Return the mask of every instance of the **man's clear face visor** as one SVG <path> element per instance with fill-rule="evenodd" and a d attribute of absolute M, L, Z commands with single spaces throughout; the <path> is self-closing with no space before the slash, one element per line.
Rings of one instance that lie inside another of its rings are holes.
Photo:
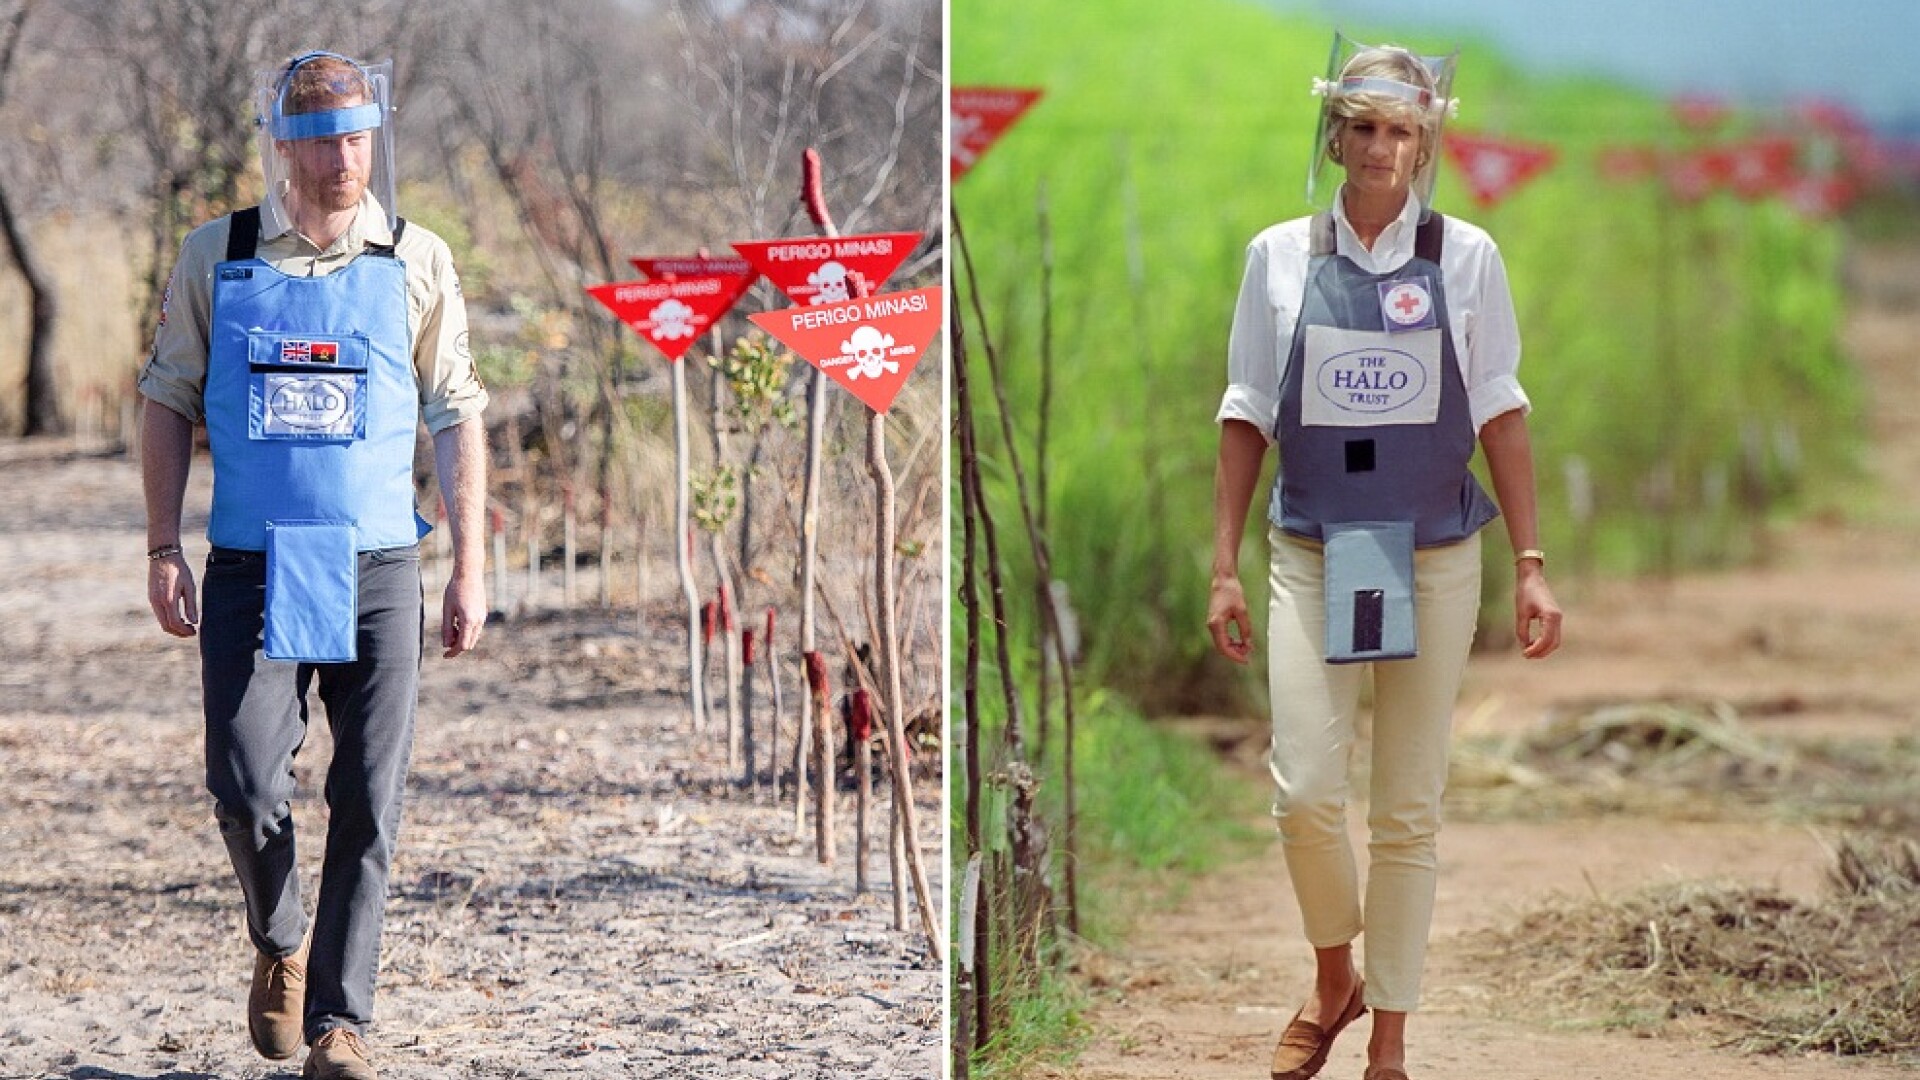
<path fill-rule="evenodd" d="M 1424 163 L 1416 170 L 1410 185 L 1412 196 L 1419 201 L 1423 223 L 1431 211 L 1437 182 L 1443 127 L 1457 104 L 1451 93 L 1458 53 L 1428 57 L 1391 46 L 1369 46 L 1336 33 L 1325 79 L 1314 79 L 1312 92 L 1322 99 L 1310 160 L 1306 190 L 1308 203 L 1317 209 L 1328 209 L 1345 176 L 1345 168 L 1331 159 L 1328 147 L 1336 129 L 1338 107 L 1350 112 L 1356 101 L 1385 102 L 1425 128 Z M 1394 76 L 1390 71 L 1366 70 L 1371 64 L 1363 64 L 1360 71 L 1351 70 L 1356 59 L 1373 59 L 1386 50 L 1415 59 L 1432 80 L 1432 87 Z"/>
<path fill-rule="evenodd" d="M 373 150 L 366 192 L 377 202 L 390 230 L 396 222 L 391 61 L 365 66 L 337 54 L 316 52 L 305 55 L 289 64 L 258 74 L 254 98 L 259 157 L 266 189 L 261 206 L 272 232 L 292 225 L 286 197 L 292 186 L 292 162 L 281 144 L 306 139 L 334 137 L 360 131 L 369 131 Z M 362 97 L 360 104 L 318 111 L 290 112 L 287 98 L 297 69 L 323 56 L 342 60 L 356 68 L 359 78 L 342 73 L 342 97 Z"/>

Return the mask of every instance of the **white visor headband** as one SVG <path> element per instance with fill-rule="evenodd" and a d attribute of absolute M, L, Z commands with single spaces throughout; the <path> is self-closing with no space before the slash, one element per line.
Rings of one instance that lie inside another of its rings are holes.
<path fill-rule="evenodd" d="M 1408 101 L 1427 114 L 1442 110 L 1449 119 L 1457 114 L 1458 98 L 1436 98 L 1432 91 L 1412 84 L 1376 76 L 1346 76 L 1335 82 L 1315 77 L 1312 82 L 1313 96 L 1327 98 L 1344 97 L 1359 93 L 1377 94 Z"/>

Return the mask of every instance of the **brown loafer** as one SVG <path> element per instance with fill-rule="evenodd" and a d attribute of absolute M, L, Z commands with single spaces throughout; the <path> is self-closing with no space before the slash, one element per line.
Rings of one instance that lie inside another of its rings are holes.
<path fill-rule="evenodd" d="M 1363 1080 L 1410 1080 L 1408 1074 L 1401 1068 L 1393 1066 L 1369 1066 L 1363 1074 Z"/>
<path fill-rule="evenodd" d="M 1326 1062 L 1333 1040 L 1347 1026 L 1366 1012 L 1363 1000 L 1363 983 L 1357 979 L 1349 999 L 1336 1022 L 1326 1030 L 1314 1022 L 1304 1020 L 1298 1012 L 1284 1030 L 1273 1055 L 1271 1073 L 1273 1080 L 1309 1080 L 1319 1072 Z"/>
<path fill-rule="evenodd" d="M 274 1061 L 289 1059 L 302 1045 L 308 942 L 304 942 L 294 954 L 278 959 L 256 951 L 256 962 L 248 1002 L 248 1027 L 253 1045 L 263 1057 Z"/>

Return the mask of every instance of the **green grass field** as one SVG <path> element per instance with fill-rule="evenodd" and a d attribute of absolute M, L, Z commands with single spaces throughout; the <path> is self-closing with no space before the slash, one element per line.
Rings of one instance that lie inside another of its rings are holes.
<path fill-rule="evenodd" d="M 1053 226 L 1055 386 L 1049 484 L 1055 569 L 1070 584 L 1086 633 L 1087 671 L 1149 708 L 1204 709 L 1245 702 L 1245 682 L 1208 659 L 1204 630 L 1216 408 L 1225 377 L 1224 350 L 1247 241 L 1264 226 L 1309 211 L 1302 192 L 1317 105 L 1307 86 L 1324 69 L 1332 27 L 1225 0 L 1169 6 L 1137 0 L 1098 4 L 957 0 L 953 10 L 953 83 L 1044 87 L 1047 96 L 953 190 L 1031 468 L 1041 349 L 1039 202 L 1044 190 Z M 1459 128 L 1553 144 L 1557 167 L 1490 212 L 1473 206 L 1451 165 L 1442 174 L 1437 206 L 1486 226 L 1503 248 L 1521 317 L 1546 539 L 1558 575 L 1655 572 L 1747 558 L 1757 530 L 1816 481 L 1849 472 L 1852 446 L 1825 433 L 1851 429 L 1860 393 L 1838 350 L 1840 230 L 1804 221 L 1779 204 L 1748 204 L 1724 195 L 1681 207 L 1650 184 L 1612 185 L 1593 166 L 1604 146 L 1685 143 L 1662 101 L 1597 83 L 1526 81 L 1488 50 L 1462 41 Z M 985 416 L 991 491 L 1007 522 L 1018 522 L 997 441 Z M 1490 589 L 1504 589 L 1505 544 L 1489 542 Z M 1250 571 L 1265 556 L 1257 535 L 1242 548 Z M 1366 41 L 1394 37 L 1389 28 L 1348 27 Z M 1438 52 L 1453 43 L 1398 38 L 1413 48 Z M 967 304 L 970 286 L 956 265 L 957 303 Z"/>

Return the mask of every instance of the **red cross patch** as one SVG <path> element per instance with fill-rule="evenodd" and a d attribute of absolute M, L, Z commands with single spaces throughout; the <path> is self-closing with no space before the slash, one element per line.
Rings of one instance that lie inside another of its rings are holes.
<path fill-rule="evenodd" d="M 1430 328 L 1437 326 L 1431 291 L 1425 276 L 1380 284 L 1380 299 L 1384 326 L 1389 332 Z"/>

